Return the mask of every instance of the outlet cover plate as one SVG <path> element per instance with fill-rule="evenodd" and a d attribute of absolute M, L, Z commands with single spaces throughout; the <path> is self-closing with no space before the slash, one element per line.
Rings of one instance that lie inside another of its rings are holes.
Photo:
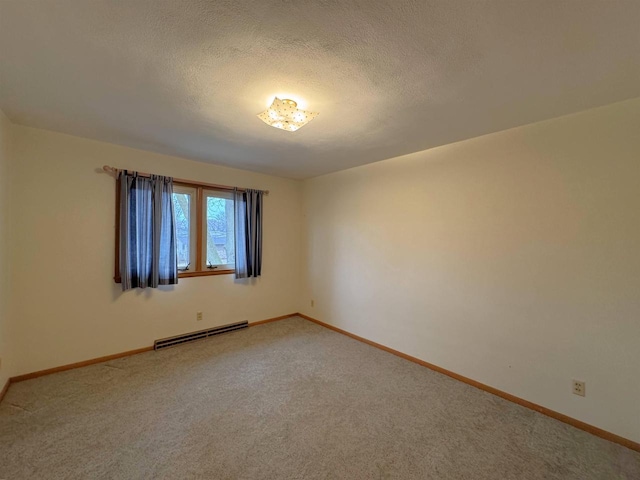
<path fill-rule="evenodd" d="M 572 389 L 574 394 L 585 397 L 586 393 L 586 386 L 585 382 L 577 380 L 573 380 L 573 385 Z"/>

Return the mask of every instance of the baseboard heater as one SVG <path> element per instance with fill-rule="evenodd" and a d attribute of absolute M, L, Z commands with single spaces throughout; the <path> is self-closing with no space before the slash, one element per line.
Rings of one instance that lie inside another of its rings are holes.
<path fill-rule="evenodd" d="M 158 350 L 179 345 L 185 343 L 194 341 L 216 335 L 246 328 L 248 327 L 248 321 L 235 323 L 189 333 L 167 338 L 156 340 L 154 343 L 154 350 Z"/>

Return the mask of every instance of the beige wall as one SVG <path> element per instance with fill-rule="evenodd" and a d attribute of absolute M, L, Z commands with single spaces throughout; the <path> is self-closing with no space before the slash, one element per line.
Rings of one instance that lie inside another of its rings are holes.
<path fill-rule="evenodd" d="M 36 129 L 15 126 L 15 233 L 19 240 L 14 252 L 15 268 L 12 278 L 16 305 L 15 318 L 16 375 L 151 345 L 155 339 L 243 320 L 254 321 L 296 312 L 299 295 L 300 263 L 301 186 L 300 182 L 161 155 Z M 181 279 L 178 286 L 123 292 L 113 281 L 115 179 L 99 171 L 103 164 L 206 182 L 267 189 L 272 192 L 265 200 L 263 278 L 254 282 L 236 282 L 232 275 Z M 196 311 L 203 311 L 204 320 L 196 322 Z"/>
<path fill-rule="evenodd" d="M 12 125 L 2 111 L 0 111 L 0 390 L 2 389 L 11 375 L 12 363 L 12 346 L 9 340 L 10 291 L 10 285 L 9 281 L 10 273 L 9 235 L 10 231 L 9 224 L 10 177 L 9 166 L 11 151 Z"/>
<path fill-rule="evenodd" d="M 628 438 L 640 442 L 640 99 L 629 101 L 312 179 L 304 183 L 305 216 L 306 284 L 300 311 L 356 334 Z M 586 380 L 586 398 L 571 393 L 571 379 Z"/>

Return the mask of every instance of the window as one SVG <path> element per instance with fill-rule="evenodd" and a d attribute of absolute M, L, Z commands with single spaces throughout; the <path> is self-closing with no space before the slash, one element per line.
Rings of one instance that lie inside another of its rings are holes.
<path fill-rule="evenodd" d="M 174 212 L 174 221 L 176 232 L 176 254 L 178 278 L 225 274 L 236 274 L 237 278 L 255 277 L 260 276 L 261 270 L 262 232 L 262 195 L 270 192 L 251 189 L 246 189 L 174 179 L 171 199 Z M 121 283 L 120 267 L 121 181 L 116 181 L 115 256 L 115 270 L 114 279 L 116 283 Z M 238 205 L 242 228 L 238 234 L 242 244 L 250 244 L 251 248 L 241 247 L 242 256 L 236 259 L 236 236 L 235 228 L 236 208 L 234 191 L 242 192 Z M 244 224 L 251 221 L 252 229 L 244 228 Z M 109 167 L 105 167 L 106 171 L 119 171 Z M 143 177 L 149 177 L 149 174 L 139 173 Z"/>
<path fill-rule="evenodd" d="M 196 245 L 195 240 L 197 223 L 195 220 L 196 209 L 194 208 L 196 200 L 196 189 L 191 187 L 178 186 L 174 186 L 173 192 L 173 200 L 176 230 L 177 256 L 178 270 L 181 272 L 192 270 L 196 267 L 196 261 L 197 257 L 195 249 Z"/>
<path fill-rule="evenodd" d="M 204 247 L 203 256 L 207 269 L 233 269 L 235 265 L 234 218 L 234 206 L 232 192 L 226 192 L 205 190 L 204 194 L 203 243 Z"/>
<path fill-rule="evenodd" d="M 214 190 L 201 187 L 184 185 L 176 183 L 174 187 L 173 200 L 177 239 L 177 249 L 179 276 L 184 277 L 233 273 L 235 268 L 234 215 L 234 202 L 232 192 L 221 190 Z"/>

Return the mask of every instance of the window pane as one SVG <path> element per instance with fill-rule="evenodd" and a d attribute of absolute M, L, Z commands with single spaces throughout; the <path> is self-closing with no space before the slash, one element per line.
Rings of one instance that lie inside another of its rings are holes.
<path fill-rule="evenodd" d="M 177 248 L 178 268 L 184 270 L 191 264 L 190 253 L 191 218 L 190 214 L 191 202 L 191 195 L 184 193 L 173 193 L 174 210 L 177 238 Z"/>
<path fill-rule="evenodd" d="M 235 263 L 234 237 L 234 205 L 233 200 L 211 196 L 207 196 L 206 213 L 206 266 L 226 265 Z"/>

